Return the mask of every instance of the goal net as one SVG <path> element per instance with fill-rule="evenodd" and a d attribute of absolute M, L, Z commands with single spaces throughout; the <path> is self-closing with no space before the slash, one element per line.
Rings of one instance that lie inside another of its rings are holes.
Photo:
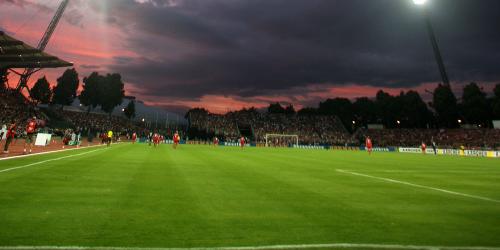
<path fill-rule="evenodd" d="M 298 135 L 284 134 L 266 134 L 265 137 L 265 143 L 266 147 L 275 146 L 273 147 L 282 146 L 294 145 L 298 146 Z"/>

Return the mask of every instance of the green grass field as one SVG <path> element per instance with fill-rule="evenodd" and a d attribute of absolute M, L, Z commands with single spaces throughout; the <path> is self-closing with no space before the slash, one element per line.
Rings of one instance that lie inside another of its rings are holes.
<path fill-rule="evenodd" d="M 156 149 L 143 144 L 118 144 L 109 148 L 101 147 L 0 161 L 0 246 L 102 246 L 125 247 L 204 247 L 350 243 L 444 246 L 485 246 L 500 247 L 500 159 L 471 158 L 393 153 L 375 153 L 370 157 L 364 152 L 260 148 L 238 148 L 182 145 L 177 151 L 165 144 Z"/>

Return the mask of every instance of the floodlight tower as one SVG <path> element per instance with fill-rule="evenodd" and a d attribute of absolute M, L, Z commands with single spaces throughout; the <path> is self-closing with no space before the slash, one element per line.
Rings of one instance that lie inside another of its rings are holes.
<path fill-rule="evenodd" d="M 413 3 L 421 8 L 422 8 L 427 30 L 430 38 L 434 53 L 435 58 L 440 72 L 443 84 L 449 86 L 449 80 L 443 61 L 439 47 L 437 41 L 430 19 L 428 11 L 426 7 L 427 0 L 413 0 Z"/>
<path fill-rule="evenodd" d="M 52 35 L 68 4 L 69 0 L 63 0 L 60 4 L 57 10 L 50 23 L 38 44 L 37 47 L 40 51 L 44 51 Z M 30 95 L 30 92 L 27 83 L 31 75 L 36 72 L 36 69 L 25 69 L 25 71 L 20 76 L 19 82 L 16 89 L 20 92 L 25 87 Z"/>

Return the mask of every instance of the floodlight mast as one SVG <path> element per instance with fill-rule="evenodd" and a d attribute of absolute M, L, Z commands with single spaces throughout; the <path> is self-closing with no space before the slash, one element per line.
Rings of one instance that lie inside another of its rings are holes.
<path fill-rule="evenodd" d="M 427 0 L 413 0 L 413 4 L 420 6 L 422 9 L 426 26 L 433 49 L 435 58 L 438 65 L 443 84 L 447 86 L 451 85 L 450 84 L 449 80 L 444 64 L 438 44 L 432 24 L 430 20 L 429 14 L 427 9 L 425 6 Z"/>
<path fill-rule="evenodd" d="M 68 4 L 69 0 L 63 0 L 59 6 L 49 25 L 46 30 L 38 44 L 37 47 L 40 51 L 44 51 L 52 35 Z M 19 80 L 19 82 L 16 88 L 20 92 L 24 87 L 31 96 L 30 90 L 27 85 L 28 81 L 30 77 L 36 70 L 32 68 L 27 68 L 29 69 L 25 69 Z"/>

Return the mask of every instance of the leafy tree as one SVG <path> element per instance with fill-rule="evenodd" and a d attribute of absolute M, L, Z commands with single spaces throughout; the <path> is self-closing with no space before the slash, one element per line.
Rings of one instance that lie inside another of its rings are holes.
<path fill-rule="evenodd" d="M 316 108 L 308 107 L 307 107 L 300 109 L 297 113 L 297 114 L 302 116 L 302 115 L 306 116 L 307 115 L 316 115 L 318 112 Z"/>
<path fill-rule="evenodd" d="M 7 88 L 6 82 L 8 81 L 8 77 L 9 71 L 8 73 L 7 69 L 0 69 L 0 91 L 5 91 Z"/>
<path fill-rule="evenodd" d="M 259 113 L 257 109 L 256 108 L 252 106 L 253 107 L 248 108 L 244 107 L 240 110 L 236 111 L 232 111 L 235 113 L 241 114 L 244 115 L 252 115 L 254 116 L 258 114 Z M 231 113 L 232 113 L 232 112 L 228 112 Z"/>
<path fill-rule="evenodd" d="M 253 106 L 251 107 L 246 111 L 249 113 L 257 114 L 258 113 L 257 109 Z"/>
<path fill-rule="evenodd" d="M 79 84 L 78 74 L 74 68 L 72 69 L 68 69 L 64 72 L 62 76 L 57 79 L 57 85 L 53 91 L 53 100 L 52 100 L 54 104 L 59 104 L 62 106 L 66 105 L 70 105 L 73 101 L 77 94 L 77 91 Z"/>
<path fill-rule="evenodd" d="M 500 99 L 492 99 L 491 103 L 492 115 L 492 119 L 500 120 Z"/>
<path fill-rule="evenodd" d="M 410 90 L 406 93 L 402 92 L 398 98 L 399 99 L 398 103 L 400 106 L 400 114 L 402 124 L 404 127 L 415 128 L 426 128 L 430 124 L 432 115 L 424 101 L 422 99 L 418 92 Z"/>
<path fill-rule="evenodd" d="M 433 93 L 433 100 L 432 105 L 436 112 L 437 118 L 439 125 L 450 128 L 457 127 L 458 125 L 457 121 L 459 117 L 458 107 L 457 100 L 450 87 L 446 85 L 439 84 L 436 88 Z"/>
<path fill-rule="evenodd" d="M 125 116 L 129 119 L 134 118 L 136 115 L 135 105 L 135 101 L 133 100 L 131 100 L 128 104 L 124 110 L 124 112 Z"/>
<path fill-rule="evenodd" d="M 105 80 L 104 76 L 99 75 L 97 72 L 93 72 L 89 76 L 84 78 L 83 81 L 84 82 L 83 89 L 79 96 L 79 100 L 83 105 L 88 106 L 88 113 L 92 109 L 97 107 L 101 102 L 100 98 L 99 91 L 101 85 L 105 84 Z"/>
<path fill-rule="evenodd" d="M 362 125 L 366 125 L 370 123 L 376 123 L 377 121 L 377 109 L 374 101 L 370 99 L 367 97 L 360 97 L 362 98 L 357 98 L 353 104 L 353 108 L 355 116 L 355 119 Z"/>
<path fill-rule="evenodd" d="M 30 92 L 31 94 L 31 98 L 37 102 L 39 103 L 46 104 L 50 103 L 52 95 L 52 91 L 50 87 L 50 85 L 45 76 L 42 76 L 44 77 L 38 79 L 34 86 L 32 87 Z"/>
<path fill-rule="evenodd" d="M 496 98 L 500 99 L 500 83 L 498 83 L 495 87 L 493 91 L 494 91 L 494 95 Z"/>
<path fill-rule="evenodd" d="M 205 115 L 209 113 L 205 108 L 193 108 L 189 109 L 186 113 L 184 117 L 189 120 L 190 114 L 203 114 Z"/>
<path fill-rule="evenodd" d="M 494 92 L 494 96 L 490 99 L 490 104 L 492 112 L 492 118 L 495 119 L 500 119 L 500 83 L 496 85 L 493 91 Z"/>
<path fill-rule="evenodd" d="M 467 122 L 473 124 L 480 124 L 489 126 L 491 118 L 491 112 L 490 107 L 487 100 L 486 95 L 476 83 L 472 82 L 464 87 L 463 91 L 461 107 L 464 116 Z"/>
<path fill-rule="evenodd" d="M 103 83 L 99 85 L 99 101 L 102 110 L 110 114 L 110 115 L 115 107 L 122 103 L 124 95 L 124 84 L 121 79 L 121 75 L 116 73 L 112 74 L 107 74 Z"/>
<path fill-rule="evenodd" d="M 293 105 L 291 104 L 289 105 L 285 108 L 285 114 L 290 115 L 295 114 L 296 112 Z"/>
<path fill-rule="evenodd" d="M 354 117 L 353 112 L 353 106 L 350 100 L 346 98 L 335 98 L 333 99 L 328 99 L 324 102 L 320 102 L 318 110 L 319 113 L 325 115 L 334 115 L 338 116 L 346 128 L 351 129 L 351 123 Z"/>
<path fill-rule="evenodd" d="M 379 90 L 376 95 L 375 99 L 377 112 L 379 120 L 382 124 L 389 128 L 392 128 L 396 126 L 396 121 L 401 119 L 400 104 L 398 104 L 398 100 L 393 96 L 381 90 Z"/>
<path fill-rule="evenodd" d="M 275 113 L 273 114 L 285 113 L 285 108 L 283 108 L 279 102 L 275 102 L 277 103 L 271 103 L 268 108 L 268 113 Z"/>

